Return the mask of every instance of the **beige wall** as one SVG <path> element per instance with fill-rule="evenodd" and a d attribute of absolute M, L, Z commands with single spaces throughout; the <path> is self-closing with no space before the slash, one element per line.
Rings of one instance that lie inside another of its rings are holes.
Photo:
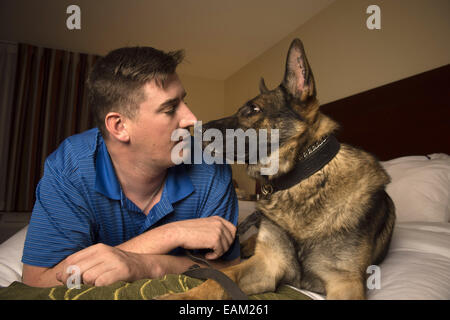
<path fill-rule="evenodd" d="M 230 77 L 225 82 L 225 106 L 227 115 L 235 112 L 244 102 L 258 93 L 258 83 L 260 76 L 264 77 L 269 88 L 277 86 L 282 80 L 286 55 L 291 41 L 296 37 L 302 39 L 315 76 L 320 102 L 325 103 L 336 100 L 450 63 L 450 0 L 391 0 L 387 1 L 363 0 L 338 0 L 289 35 L 277 44 Z M 381 30 L 368 30 L 366 26 L 366 8 L 373 3 L 381 7 Z M 254 191 L 254 182 L 247 178 L 242 166 L 233 165 L 234 175 L 240 187 L 250 191 Z"/>
<path fill-rule="evenodd" d="M 223 81 L 207 79 L 203 78 L 180 74 L 180 78 L 187 92 L 186 101 L 191 110 L 196 116 L 198 120 L 205 122 L 222 117 L 225 115 L 224 100 L 224 83 Z"/>

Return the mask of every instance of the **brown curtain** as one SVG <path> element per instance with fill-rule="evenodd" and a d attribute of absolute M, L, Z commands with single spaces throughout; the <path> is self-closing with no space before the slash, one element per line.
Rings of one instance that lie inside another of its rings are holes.
<path fill-rule="evenodd" d="M 9 118 L 11 125 L 8 133 L 8 142 L 7 173 L 5 199 L 5 208 L 0 208 L 0 211 L 31 211 L 34 204 L 36 186 L 43 173 L 44 162 L 47 156 L 54 151 L 65 138 L 93 127 L 93 121 L 87 106 L 85 83 L 88 73 L 98 56 L 38 47 L 19 43 L 17 53 L 17 63 L 14 86 L 14 90 Z"/>

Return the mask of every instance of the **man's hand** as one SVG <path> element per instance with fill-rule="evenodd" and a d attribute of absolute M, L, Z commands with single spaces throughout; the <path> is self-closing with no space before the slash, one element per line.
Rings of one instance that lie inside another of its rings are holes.
<path fill-rule="evenodd" d="M 180 246 L 186 249 L 210 249 L 214 251 L 205 254 L 205 258 L 212 260 L 216 259 L 223 255 L 230 247 L 234 240 L 236 232 L 236 227 L 230 222 L 218 216 L 214 216 L 206 218 L 200 218 L 196 219 L 179 221 L 174 223 L 177 234 L 180 240 Z"/>
<path fill-rule="evenodd" d="M 151 256 L 145 254 L 145 260 L 143 255 L 124 251 L 117 248 L 101 244 L 96 244 L 69 256 L 62 263 L 62 268 L 63 272 L 57 272 L 56 279 L 66 285 L 69 274 L 65 272 L 69 266 L 77 266 L 79 269 L 82 283 L 98 286 L 103 286 L 108 285 L 120 280 L 131 282 L 143 278 L 150 278 L 157 277 L 161 274 L 158 265 L 151 262 Z"/>
<path fill-rule="evenodd" d="M 205 258 L 213 260 L 218 258 L 227 251 L 233 242 L 236 232 L 236 227 L 230 222 L 218 216 L 213 216 L 206 218 L 200 218 L 178 221 L 166 224 L 146 232 L 117 246 L 120 250 L 142 254 L 146 254 L 163 255 L 178 247 L 182 247 L 188 249 L 210 249 L 214 251 L 206 254 Z"/>

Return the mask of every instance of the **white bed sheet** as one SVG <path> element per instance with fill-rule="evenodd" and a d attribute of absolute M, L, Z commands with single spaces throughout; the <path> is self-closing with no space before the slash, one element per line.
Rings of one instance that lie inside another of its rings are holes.
<path fill-rule="evenodd" d="M 5 287 L 9 286 L 12 282 L 17 281 L 21 281 L 22 269 L 22 265 L 21 261 L 25 239 L 28 226 L 26 226 L 10 238 L 1 244 L 0 245 L 0 287 Z"/>
<path fill-rule="evenodd" d="M 381 289 L 369 290 L 368 298 L 377 300 L 384 299 L 426 299 L 442 299 L 446 300 L 450 299 L 450 224 L 435 222 L 401 222 L 395 228 L 391 245 L 388 255 L 381 265 Z"/>

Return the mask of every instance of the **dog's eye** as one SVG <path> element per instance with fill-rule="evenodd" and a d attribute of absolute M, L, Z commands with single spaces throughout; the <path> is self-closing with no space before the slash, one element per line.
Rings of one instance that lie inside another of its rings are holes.
<path fill-rule="evenodd" d="M 250 106 L 249 104 L 247 111 L 248 109 L 248 114 L 250 115 L 255 114 L 261 112 L 261 108 L 256 105 L 252 104 Z"/>
<path fill-rule="evenodd" d="M 258 106 L 252 105 L 252 111 L 255 112 L 260 112 L 261 110 Z"/>
<path fill-rule="evenodd" d="M 262 111 L 260 107 L 254 104 L 247 104 L 242 107 L 241 107 L 239 111 L 242 116 L 246 116 L 246 117 L 255 115 L 256 114 L 261 112 Z"/>

